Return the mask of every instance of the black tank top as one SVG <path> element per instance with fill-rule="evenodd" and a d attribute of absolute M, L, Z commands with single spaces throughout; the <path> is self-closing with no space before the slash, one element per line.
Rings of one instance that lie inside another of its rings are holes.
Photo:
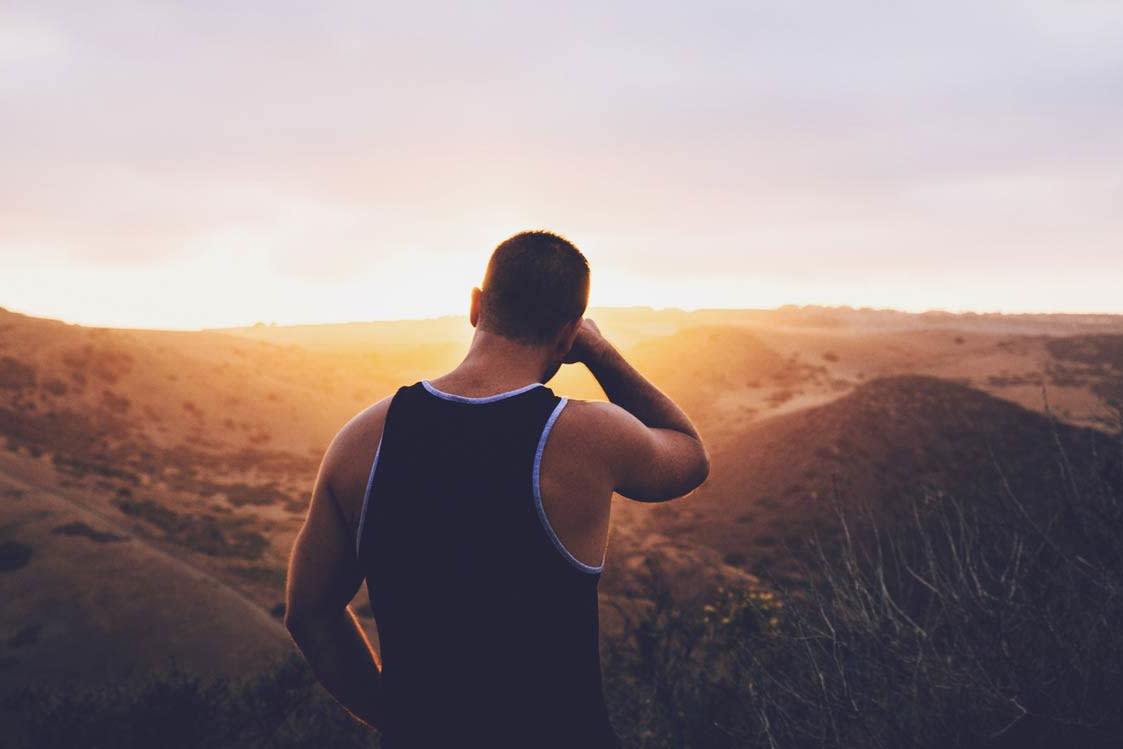
<path fill-rule="evenodd" d="M 549 432 L 567 401 L 541 382 L 481 399 L 444 393 L 425 380 L 399 388 L 392 400 L 371 470 L 356 540 L 379 633 L 385 705 L 383 749 L 446 747 L 618 748 L 604 704 L 598 646 L 598 585 L 602 566 L 590 566 L 571 556 L 548 523 L 538 489 L 539 465 Z"/>

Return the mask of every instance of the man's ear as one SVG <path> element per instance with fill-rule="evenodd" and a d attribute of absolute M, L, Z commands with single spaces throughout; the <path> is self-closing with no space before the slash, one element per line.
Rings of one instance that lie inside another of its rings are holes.
<path fill-rule="evenodd" d="M 559 335 L 557 354 L 560 359 L 564 359 L 568 354 L 573 345 L 580 330 L 583 318 L 579 317 L 562 327 L 562 329 Z"/>
<path fill-rule="evenodd" d="M 480 312 L 481 294 L 481 289 L 477 287 L 473 287 L 471 291 L 471 295 L 469 315 L 470 324 L 475 328 L 478 324 Z"/>

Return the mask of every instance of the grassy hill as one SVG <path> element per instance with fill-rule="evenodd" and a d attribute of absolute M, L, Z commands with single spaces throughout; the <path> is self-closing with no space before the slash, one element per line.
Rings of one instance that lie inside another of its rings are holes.
<path fill-rule="evenodd" d="M 1030 508 L 1052 501 L 1067 482 L 1082 481 L 1118 469 L 1119 450 L 1103 432 L 1057 423 L 1043 415 L 969 387 L 937 378 L 913 375 L 877 379 L 828 404 L 756 422 L 720 446 L 714 457 L 711 478 L 697 494 L 684 502 L 655 509 L 656 526 L 665 532 L 720 551 L 727 560 L 768 578 L 795 574 L 791 552 L 818 535 L 829 541 L 838 539 L 837 503 L 886 519 L 895 516 L 905 494 L 933 503 L 950 494 L 966 498 L 1012 495 Z M 1058 446 L 1068 462 L 1058 463 Z"/>

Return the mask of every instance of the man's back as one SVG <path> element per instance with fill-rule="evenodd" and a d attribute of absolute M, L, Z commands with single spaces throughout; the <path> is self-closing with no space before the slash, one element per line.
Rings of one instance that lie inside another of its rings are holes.
<path fill-rule="evenodd" d="M 445 392 L 425 380 L 399 389 L 389 405 L 358 523 L 357 545 L 379 631 L 385 704 L 384 747 L 435 746 L 457 742 L 494 746 L 616 746 L 602 697 L 598 641 L 597 590 L 601 566 L 584 563 L 568 551 L 547 518 L 540 490 L 542 455 L 566 400 L 541 383 L 476 399 Z"/>
<path fill-rule="evenodd" d="M 684 411 L 634 369 L 583 315 L 588 299 L 589 264 L 573 245 L 555 234 L 524 231 L 500 244 L 492 254 L 482 288 L 473 288 L 468 320 L 476 329 L 465 359 L 445 376 L 407 386 L 358 414 L 338 433 L 323 457 L 306 520 L 293 547 L 288 576 L 285 623 L 323 686 L 360 721 L 384 730 L 389 749 L 470 745 L 497 747 L 592 747 L 616 745 L 602 699 L 598 651 L 597 586 L 606 548 L 612 493 L 643 501 L 663 501 L 688 494 L 707 477 L 709 455 Z M 586 365 L 610 401 L 568 401 L 545 386 L 564 363 Z M 382 664 L 349 604 L 366 580 L 382 644 Z"/>

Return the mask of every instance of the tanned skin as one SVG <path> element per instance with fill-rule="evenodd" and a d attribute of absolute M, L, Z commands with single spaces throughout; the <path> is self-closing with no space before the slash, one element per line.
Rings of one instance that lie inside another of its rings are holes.
<path fill-rule="evenodd" d="M 563 364 L 584 364 L 598 381 L 611 402 L 570 400 L 556 421 L 541 459 L 540 482 L 543 505 L 552 527 L 571 554 L 587 564 L 601 565 L 607 544 L 612 493 L 652 503 L 685 496 L 709 476 L 709 456 L 698 433 L 682 409 L 636 371 L 600 332 L 593 320 L 580 318 L 568 323 L 547 345 L 525 345 L 479 327 L 480 289 L 473 290 L 469 319 L 476 330 L 466 357 L 454 370 L 430 381 L 439 390 L 476 398 L 512 390 L 534 382 L 548 382 Z M 391 402 L 389 396 L 358 414 L 341 429 L 327 450 L 317 476 L 308 515 L 293 548 L 288 571 L 285 624 L 320 682 L 356 719 L 376 729 L 382 722 L 380 660 L 349 605 L 364 579 L 356 558 L 355 539 L 368 475 Z"/>

